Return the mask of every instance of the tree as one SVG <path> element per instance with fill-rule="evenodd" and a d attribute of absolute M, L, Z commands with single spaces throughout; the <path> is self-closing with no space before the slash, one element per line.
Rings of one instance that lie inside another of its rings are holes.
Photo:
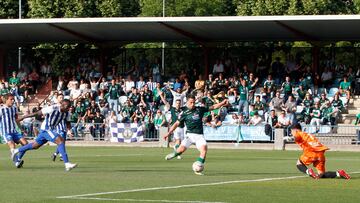
<path fill-rule="evenodd" d="M 236 14 L 235 9 L 236 8 L 232 1 L 233 0 L 214 0 L 210 1 L 206 0 L 184 0 L 180 1 L 176 0 L 165 0 L 165 10 L 166 16 L 219 16 L 234 15 Z M 163 0 L 140 0 L 141 10 L 141 16 L 162 16 L 162 6 Z"/>
<path fill-rule="evenodd" d="M 0 3 L 0 17 L 1 19 L 12 18 L 18 18 L 18 2 L 13 0 L 1 0 Z"/>

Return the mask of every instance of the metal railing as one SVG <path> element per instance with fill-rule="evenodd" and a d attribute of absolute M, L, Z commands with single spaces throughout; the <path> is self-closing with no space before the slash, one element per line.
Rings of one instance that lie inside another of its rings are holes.
<path fill-rule="evenodd" d="M 302 125 L 302 130 L 308 133 L 315 135 L 319 140 L 321 142 L 324 144 L 334 144 L 343 145 L 360 144 L 360 126 L 350 125 L 322 125 L 318 126 L 310 125 Z M 288 136 L 291 136 L 290 126 L 287 131 L 289 132 Z"/>

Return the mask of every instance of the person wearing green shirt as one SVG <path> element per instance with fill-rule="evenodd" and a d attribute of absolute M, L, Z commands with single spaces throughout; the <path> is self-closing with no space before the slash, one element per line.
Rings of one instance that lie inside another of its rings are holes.
<path fill-rule="evenodd" d="M 282 87 L 281 90 L 284 91 L 284 102 L 285 104 L 288 99 L 289 95 L 293 94 L 292 93 L 292 86 L 290 81 L 290 77 L 288 76 L 286 76 L 285 80 L 286 81 L 282 83 Z"/>
<path fill-rule="evenodd" d="M 9 85 L 11 88 L 11 92 L 17 99 L 19 98 L 18 89 L 18 88 L 20 84 L 20 80 L 17 76 L 17 74 L 15 70 L 12 74 L 12 76 L 9 80 Z"/>
<path fill-rule="evenodd" d="M 311 114 L 311 119 L 310 124 L 311 126 L 315 126 L 317 127 L 317 131 L 318 131 L 321 123 L 322 112 L 320 108 L 320 102 L 316 102 L 313 109 L 311 111 L 310 116 Z"/>
<path fill-rule="evenodd" d="M 297 105 L 301 104 L 305 98 L 305 96 L 307 92 L 304 88 L 303 85 L 301 85 L 300 83 L 299 88 L 297 91 L 298 96 L 297 101 Z"/>
<path fill-rule="evenodd" d="M 341 95 L 346 94 L 347 99 L 349 102 L 350 98 L 351 84 L 351 83 L 352 82 L 348 81 L 348 77 L 346 75 L 342 78 L 344 79 L 340 84 L 339 91 Z"/>
<path fill-rule="evenodd" d="M 343 103 L 339 96 L 339 94 L 335 94 L 334 97 L 333 101 L 331 103 L 333 107 L 338 109 L 340 112 L 343 107 Z"/>
<path fill-rule="evenodd" d="M 356 118 L 355 125 L 358 125 L 360 122 L 360 113 L 358 114 L 357 114 Z"/>
<path fill-rule="evenodd" d="M 179 99 L 178 98 L 175 102 L 175 107 L 171 106 L 169 102 L 165 99 L 164 93 L 160 93 L 160 96 L 162 101 L 165 105 L 167 110 L 170 111 L 171 115 L 171 118 L 170 125 L 176 124 L 175 123 L 178 119 L 184 108 L 181 107 L 181 100 Z M 174 141 L 175 139 L 174 151 L 176 151 L 179 147 L 181 143 L 181 142 L 184 138 L 184 124 L 180 124 L 175 130 L 173 135 Z M 181 156 L 177 156 L 178 159 L 181 159 Z"/>
<path fill-rule="evenodd" d="M 120 86 L 117 84 L 115 79 L 112 79 L 111 81 L 111 85 L 109 86 L 107 95 L 106 95 L 108 99 L 109 106 L 111 109 L 111 111 L 116 111 L 114 112 L 118 113 L 118 100 L 120 96 Z"/>
<path fill-rule="evenodd" d="M 182 154 L 188 148 L 193 144 L 195 144 L 200 153 L 200 154 L 196 161 L 200 165 L 204 165 L 207 152 L 207 144 L 203 134 L 203 124 L 202 120 L 205 113 L 210 110 L 216 109 L 228 104 L 226 99 L 220 103 L 214 105 L 208 108 L 204 107 L 199 107 L 195 106 L 195 96 L 190 94 L 187 98 L 186 106 L 178 119 L 171 127 L 168 132 L 164 137 L 165 140 L 171 135 L 180 124 L 185 124 L 186 130 L 185 139 L 181 143 L 180 147 L 176 151 L 169 154 L 165 157 L 166 160 L 170 160 Z M 202 173 L 193 171 L 198 175 L 202 175 Z"/>
<path fill-rule="evenodd" d="M 239 87 L 238 91 L 239 95 L 238 110 L 238 114 L 243 113 L 244 113 L 247 118 L 248 118 L 249 114 L 249 109 L 248 96 L 249 90 L 247 86 L 246 85 L 246 80 L 240 79 L 241 81 L 241 85 Z"/>
<path fill-rule="evenodd" d="M 9 90 L 5 87 L 4 83 L 0 83 L 0 94 L 1 96 L 5 96 L 5 95 L 9 94 Z"/>
<path fill-rule="evenodd" d="M 326 124 L 330 123 L 331 125 L 335 125 L 336 123 L 336 117 L 333 115 L 337 114 L 338 110 L 332 106 L 330 102 L 326 102 L 325 107 L 321 109 L 322 111 L 322 123 L 326 125 Z"/>

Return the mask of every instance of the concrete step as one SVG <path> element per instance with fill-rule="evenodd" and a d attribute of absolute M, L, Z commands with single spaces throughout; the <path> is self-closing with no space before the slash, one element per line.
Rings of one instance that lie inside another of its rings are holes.
<path fill-rule="evenodd" d="M 350 108 L 347 110 L 347 114 L 352 114 L 356 115 L 356 114 L 360 113 L 360 108 Z"/>

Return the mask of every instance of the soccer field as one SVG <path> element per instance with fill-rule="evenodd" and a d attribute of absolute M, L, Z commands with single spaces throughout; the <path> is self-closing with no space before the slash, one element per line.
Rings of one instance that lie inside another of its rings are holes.
<path fill-rule="evenodd" d="M 301 174 L 294 165 L 301 151 L 267 151 L 245 150 L 228 150 L 210 149 L 206 163 L 204 176 L 198 176 L 193 174 L 191 167 L 198 153 L 195 149 L 191 149 L 184 154 L 182 160 L 165 161 L 164 157 L 172 149 L 152 148 L 98 147 L 68 147 L 68 153 L 71 161 L 79 164 L 78 168 L 65 173 L 63 163 L 58 160 L 52 163 L 50 156 L 55 148 L 51 146 L 46 146 L 36 151 L 29 151 L 25 156 L 24 168 L 18 170 L 10 163 L 8 147 L 3 144 L 0 148 L 0 179 L 1 183 L 0 202 L 8 203 L 13 202 L 53 202 L 65 203 L 72 202 L 173 202 L 185 203 L 192 202 L 198 203 L 207 202 L 339 202 L 360 202 L 360 152 L 327 152 L 327 170 L 344 169 L 351 173 L 352 179 L 348 181 L 343 179 L 330 179 L 314 180 Z"/>

